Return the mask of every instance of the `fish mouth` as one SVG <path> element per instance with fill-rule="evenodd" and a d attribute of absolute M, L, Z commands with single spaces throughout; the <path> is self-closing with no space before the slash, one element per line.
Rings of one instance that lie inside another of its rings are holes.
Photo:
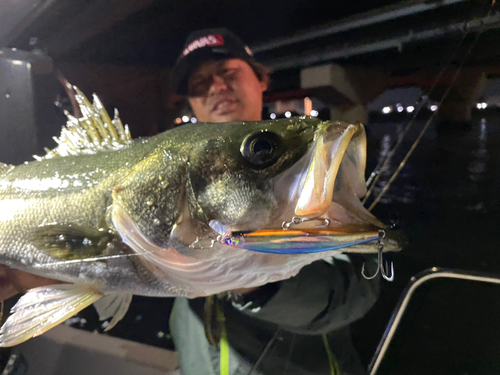
<path fill-rule="evenodd" d="M 320 124 L 311 148 L 297 163 L 288 170 L 273 179 L 274 192 L 279 206 L 286 208 L 277 213 L 265 229 L 247 233 L 232 233 L 232 242 L 237 242 L 236 246 L 247 250 L 271 253 L 298 254 L 336 250 L 340 252 L 371 253 L 378 252 L 375 243 L 384 237 L 384 251 L 398 251 L 405 242 L 403 234 L 398 231 L 390 230 L 364 207 L 360 200 L 366 193 L 365 173 L 366 163 L 366 135 L 362 124 L 350 124 L 342 122 L 325 122 Z"/>

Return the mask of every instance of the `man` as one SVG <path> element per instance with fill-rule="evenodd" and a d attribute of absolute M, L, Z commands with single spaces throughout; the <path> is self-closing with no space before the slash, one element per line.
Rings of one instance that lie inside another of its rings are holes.
<path fill-rule="evenodd" d="M 323 261 L 316 262 L 306 267 L 294 278 L 257 288 L 232 291 L 218 302 L 223 314 L 223 330 L 227 331 L 228 356 L 222 340 L 220 353 L 217 347 L 208 343 L 206 335 L 210 336 L 213 328 L 211 316 L 215 314 L 203 298 L 191 300 L 177 297 L 171 319 L 171 330 L 179 355 L 183 375 L 242 374 L 327 374 L 337 370 L 344 374 L 362 374 L 366 372 L 354 350 L 350 336 L 348 324 L 362 317 L 372 306 L 378 296 L 378 283 L 361 278 L 359 267 L 354 267 L 346 256 L 345 261 L 335 260 L 331 264 Z M 199 122 L 257 121 L 262 119 L 263 94 L 268 87 L 270 71 L 255 60 L 249 48 L 237 37 L 226 29 L 209 29 L 195 32 L 188 37 L 181 54 L 172 70 L 171 79 L 172 88 L 177 94 L 187 95 L 193 111 Z"/>
<path fill-rule="evenodd" d="M 187 40 L 186 47 L 173 69 L 171 76 L 171 84 L 176 93 L 189 96 L 189 102 L 198 120 L 204 122 L 257 121 L 261 120 L 263 101 L 263 94 L 267 89 L 269 81 L 270 70 L 255 60 L 250 53 L 249 49 L 235 36 L 224 30 L 219 30 L 217 34 L 206 34 L 205 29 L 192 34 Z"/>

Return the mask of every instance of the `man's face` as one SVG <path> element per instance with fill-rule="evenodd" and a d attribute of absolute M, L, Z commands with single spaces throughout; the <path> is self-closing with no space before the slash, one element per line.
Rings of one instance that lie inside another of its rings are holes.
<path fill-rule="evenodd" d="M 195 72 L 190 75 L 188 82 L 188 92 L 190 104 L 198 121 L 209 122 L 254 121 L 260 121 L 262 115 L 263 93 L 267 88 L 267 83 L 259 81 L 255 73 L 248 63 L 239 59 L 227 59 L 229 60 L 209 61 L 201 64 Z"/>

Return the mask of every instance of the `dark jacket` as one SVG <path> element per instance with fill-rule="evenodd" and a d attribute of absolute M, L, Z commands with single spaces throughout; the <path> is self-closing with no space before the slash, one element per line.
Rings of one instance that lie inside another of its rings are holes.
<path fill-rule="evenodd" d="M 251 365 L 259 363 L 255 373 L 268 374 L 330 374 L 330 364 L 323 339 L 323 334 L 327 335 L 329 345 L 342 374 L 362 374 L 366 373 L 353 346 L 349 330 L 349 324 L 361 318 L 374 304 L 378 296 L 379 284 L 378 280 L 365 280 L 361 275 L 359 263 L 355 266 L 350 261 L 335 260 L 332 264 L 322 261 L 318 261 L 302 269 L 296 277 L 280 282 L 278 286 L 263 287 L 250 298 L 262 298 L 258 293 L 272 293 L 258 312 L 253 313 L 248 309 L 241 311 L 233 307 L 231 301 L 222 301 L 228 340 L 232 348 L 241 356 L 241 360 Z M 205 298 L 189 300 L 190 307 L 202 321 Z"/>

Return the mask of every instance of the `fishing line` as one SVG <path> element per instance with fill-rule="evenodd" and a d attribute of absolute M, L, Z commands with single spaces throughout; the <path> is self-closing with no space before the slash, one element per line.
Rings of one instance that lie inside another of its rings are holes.
<path fill-rule="evenodd" d="M 275 332 L 273 336 L 266 346 L 256 362 L 255 363 L 250 370 L 247 375 L 251 375 L 258 367 L 269 350 L 278 337 L 278 335 L 281 331 L 282 329 L 280 326 Z"/>
<path fill-rule="evenodd" d="M 54 265 L 63 264 L 80 263 L 97 261 L 104 260 L 119 258 L 137 256 L 142 255 L 140 254 L 132 253 L 134 254 L 121 254 L 106 256 L 102 256 L 90 258 L 81 259 L 69 260 L 60 261 L 48 262 L 43 263 L 42 265 Z M 34 265 L 35 268 L 38 265 Z"/>
<path fill-rule="evenodd" d="M 427 122 L 414 143 L 398 167 L 369 208 L 368 211 L 372 210 L 380 200 L 393 182 L 399 174 L 402 169 L 420 141 L 439 111 L 440 107 L 449 94 L 464 65 L 473 49 L 477 43 L 481 34 L 483 33 L 485 25 L 483 23 L 482 27 L 476 34 L 475 38 L 464 56 L 449 85 L 438 104 L 438 110 L 433 113 Z M 494 0 L 486 17 L 490 17 L 495 3 Z M 372 184 L 369 192 L 371 193 L 377 182 L 378 178 Z M 469 32 L 467 29 L 462 39 L 462 43 L 465 37 Z M 368 197 L 368 191 L 362 203 L 364 204 Z M 395 147 L 399 147 L 402 142 L 401 138 Z M 410 121 L 412 123 L 416 116 L 415 114 Z M 409 126 L 407 126 L 403 135 L 405 135 Z M 387 159 L 384 167 L 388 164 L 389 159 Z M 390 158 L 395 153 L 390 152 Z M 380 173 L 376 175 L 379 177 Z"/>
<path fill-rule="evenodd" d="M 417 109 L 412 116 L 404 130 L 400 135 L 394 146 L 379 162 L 367 180 L 366 184 L 369 189 L 363 199 L 361 204 L 365 204 L 375 188 L 377 183 L 381 176 L 382 171 L 386 169 L 390 161 L 402 143 L 406 135 L 415 122 L 416 118 L 423 108 L 423 98 L 421 97 L 419 102 L 416 103 Z M 458 44 L 458 46 L 454 53 L 438 74 L 435 79 L 428 92 L 425 96 L 429 97 L 433 92 L 439 82 L 446 71 L 450 67 L 452 62 L 459 52 L 460 48 L 469 32 L 464 26 L 464 31 L 462 35 L 462 38 Z"/>
<path fill-rule="evenodd" d="M 406 135 L 413 125 L 418 115 L 422 110 L 424 101 L 422 96 L 416 104 L 417 109 L 412 116 L 404 130 L 399 136 L 397 141 L 393 147 L 378 163 L 374 170 L 370 175 L 366 183 L 366 184 L 369 189 L 363 199 L 361 204 L 365 204 L 372 193 L 382 173 L 387 167 L 390 161 L 402 143 Z M 451 57 L 443 69 L 439 72 L 426 96 L 429 97 L 439 82 L 442 76 L 458 53 L 460 47 L 468 34 L 467 30 L 463 35 L 455 54 Z"/>
<path fill-rule="evenodd" d="M 381 168 L 379 170 L 379 164 L 368 180 L 367 183 L 370 188 L 363 201 L 364 204 L 372 192 L 380 176 L 380 170 L 386 167 L 391 158 L 402 143 L 403 138 L 407 134 L 409 130 L 423 106 L 420 106 L 417 111 L 412 117 L 398 141 L 386 158 Z M 439 111 L 435 111 L 424 127 L 409 151 L 389 181 L 376 198 L 368 210 L 371 211 L 376 205 L 404 166 L 418 144 L 434 118 Z M 449 94 L 453 85 L 456 80 L 473 48 L 484 30 L 484 23 L 483 28 L 477 33 L 475 38 L 465 55 L 459 67 L 455 73 L 450 84 L 439 102 L 438 109 Z M 445 66 L 439 73 L 429 91 L 429 93 L 432 93 L 444 73 L 451 65 L 451 63 L 458 53 L 460 48 L 465 40 L 466 36 L 469 34 L 469 30 L 465 28 L 462 38 L 456 51 Z M 269 342 L 258 360 L 247 375 L 250 375 L 256 369 L 272 344 L 277 336 L 278 330 Z M 329 359 L 331 373 L 336 373 L 336 369 L 330 357 L 331 352 L 325 334 L 323 338 Z M 496 0 L 492 1 L 487 17 L 491 15 Z M 376 176 L 372 177 L 375 172 Z"/>
<path fill-rule="evenodd" d="M 287 375 L 288 364 L 290 363 L 292 354 L 293 351 L 296 334 L 294 333 L 292 333 L 292 337 L 289 349 L 289 352 L 285 364 L 283 372 L 283 375 Z"/>

